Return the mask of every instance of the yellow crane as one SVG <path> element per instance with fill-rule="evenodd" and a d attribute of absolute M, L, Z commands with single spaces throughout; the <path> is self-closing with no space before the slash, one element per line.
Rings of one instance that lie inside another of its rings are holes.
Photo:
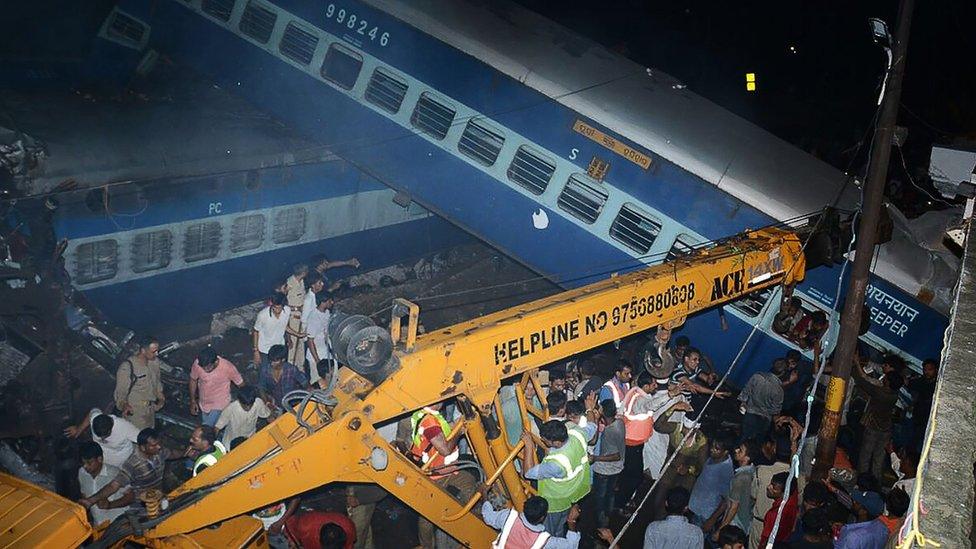
<path fill-rule="evenodd" d="M 435 484 L 426 472 L 380 436 L 374 427 L 435 403 L 455 398 L 462 413 L 452 432 L 465 437 L 487 480 L 518 509 L 534 489 L 517 472 L 513 463 L 522 446 L 508 444 L 498 392 L 504 379 L 522 376 L 516 385 L 521 424 L 527 427 L 533 415 L 545 420 L 547 412 L 526 402 L 525 387 L 538 383 L 534 373 L 541 367 L 656 326 L 679 327 L 687 316 L 776 284 L 794 284 L 804 277 L 805 259 L 799 234 L 788 229 L 770 228 L 750 231 L 669 262 L 622 275 L 418 336 L 418 306 L 403 300 L 395 300 L 390 330 L 372 326 L 362 317 L 348 317 L 330 327 L 330 335 L 349 368 L 341 368 L 331 402 L 309 399 L 274 421 L 216 463 L 166 496 L 168 508 L 155 517 L 142 517 L 93 533 L 106 546 L 128 541 L 150 546 L 241 547 L 267 544 L 259 523 L 247 514 L 332 482 L 376 483 L 461 542 L 472 547 L 486 547 L 496 534 L 470 511 L 479 496 L 460 504 Z M 0 484 L 0 547 L 19 544 L 74 547 L 91 532 L 80 506 L 5 476 Z M 40 519 L 38 497 L 51 508 L 47 524 Z"/>

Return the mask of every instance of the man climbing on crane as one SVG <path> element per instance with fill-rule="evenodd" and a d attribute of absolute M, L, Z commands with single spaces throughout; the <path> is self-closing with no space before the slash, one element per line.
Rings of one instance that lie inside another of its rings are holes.
<path fill-rule="evenodd" d="M 545 521 L 546 531 L 559 538 L 566 535 L 567 521 L 570 508 L 589 493 L 591 486 L 591 472 L 585 437 L 579 429 L 568 429 L 561 420 L 549 420 L 540 427 L 540 439 L 550 449 L 541 462 L 537 464 L 536 444 L 530 433 L 524 433 L 522 439 L 525 443 L 522 455 L 525 479 L 537 480 L 539 493 L 548 503 L 548 514 Z"/>

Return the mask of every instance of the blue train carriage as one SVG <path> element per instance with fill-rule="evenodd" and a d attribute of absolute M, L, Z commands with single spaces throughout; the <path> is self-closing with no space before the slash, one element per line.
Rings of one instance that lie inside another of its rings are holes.
<path fill-rule="evenodd" d="M 857 190 L 842 173 L 687 90 L 671 76 L 638 65 L 517 6 L 500 3 L 372 1 L 312 3 L 289 0 L 170 0 L 155 4 L 140 0 L 124 0 L 116 10 L 153 28 L 148 44 L 205 74 L 389 185 L 566 287 L 583 284 L 617 271 L 659 261 L 710 240 L 807 214 L 830 204 L 852 211 L 857 204 Z M 946 318 L 903 291 L 876 278 L 878 287 L 918 314 L 904 334 L 890 336 L 894 321 L 873 313 L 870 341 L 918 360 L 939 348 Z M 728 329 L 723 331 L 715 310 L 691 319 L 684 330 L 720 365 L 727 365 L 756 318 L 754 297 L 729 308 Z M 740 381 L 792 346 L 765 326 L 734 376 Z M 797 292 L 813 308 L 833 299 L 839 267 L 814 270 Z M 916 273 L 913 265 L 892 265 L 890 271 Z"/>
<path fill-rule="evenodd" d="M 70 240 L 64 258 L 73 283 L 108 317 L 125 326 L 146 330 L 183 323 L 266 297 L 295 263 L 308 261 L 313 255 L 325 253 L 334 258 L 358 257 L 363 271 L 417 258 L 445 247 L 467 241 L 467 235 L 415 204 L 405 207 L 393 202 L 394 192 L 340 160 L 187 178 L 166 178 L 144 183 L 116 186 L 76 192 L 64 197 L 56 219 L 56 235 Z"/>

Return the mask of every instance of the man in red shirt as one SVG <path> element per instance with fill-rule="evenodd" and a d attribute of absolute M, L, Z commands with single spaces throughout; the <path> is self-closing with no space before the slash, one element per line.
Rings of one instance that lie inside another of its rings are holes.
<path fill-rule="evenodd" d="M 764 524 L 760 540 L 759 547 L 765 547 L 773 529 L 780 506 L 782 502 L 788 477 L 788 472 L 781 472 L 772 477 L 767 488 L 767 497 L 774 500 L 773 504 L 769 511 L 765 514 L 763 524 Z M 782 513 L 775 539 L 778 542 L 786 542 L 795 528 L 798 511 L 798 503 L 796 479 L 793 478 L 790 485 L 790 494 Z"/>
<path fill-rule="evenodd" d="M 296 514 L 286 520 L 284 529 L 287 537 L 299 547 L 306 549 L 352 549 L 356 539 L 354 523 L 345 515 L 337 512 L 315 511 L 309 511 Z"/>

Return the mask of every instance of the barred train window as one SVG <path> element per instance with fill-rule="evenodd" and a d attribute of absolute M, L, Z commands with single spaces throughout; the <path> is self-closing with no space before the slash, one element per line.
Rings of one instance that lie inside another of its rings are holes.
<path fill-rule="evenodd" d="M 556 162 L 542 155 L 523 145 L 517 151 L 507 173 L 510 180 L 537 195 L 541 195 L 546 189 L 555 171 Z"/>
<path fill-rule="evenodd" d="M 583 174 L 573 174 L 569 178 L 557 201 L 558 207 L 587 223 L 593 223 L 599 216 L 609 196 L 608 191 L 599 184 L 591 180 Z"/>
<path fill-rule="evenodd" d="M 610 229 L 610 236 L 641 254 L 647 253 L 660 232 L 662 226 L 660 222 L 631 203 L 623 204 Z"/>
<path fill-rule="evenodd" d="M 184 238 L 183 255 L 185 261 L 189 263 L 216 257 L 219 252 L 221 244 L 221 227 L 219 222 L 211 221 L 189 225 L 186 229 Z"/>
<path fill-rule="evenodd" d="M 668 253 L 665 261 L 670 261 L 674 259 L 688 255 L 693 251 L 695 245 L 697 244 L 696 239 L 686 234 L 682 233 L 677 236 Z"/>
<path fill-rule="evenodd" d="M 263 44 L 268 42 L 273 31 L 277 16 L 275 12 L 252 0 L 247 5 L 243 13 L 239 26 L 242 33 L 250 37 Z"/>
<path fill-rule="evenodd" d="M 295 207 L 279 211 L 275 216 L 272 234 L 272 239 L 275 244 L 280 244 L 297 241 L 304 235 L 306 227 L 306 211 L 304 207 Z"/>
<path fill-rule="evenodd" d="M 328 49 L 321 68 L 322 77 L 344 89 L 349 90 L 355 85 L 363 64 L 362 57 L 339 43 L 332 43 Z"/>
<path fill-rule="evenodd" d="M 315 35 L 301 28 L 293 22 L 290 22 L 286 28 L 279 45 L 279 51 L 286 57 L 304 65 L 308 65 L 311 61 L 318 43 L 319 38 Z"/>
<path fill-rule="evenodd" d="M 439 140 L 444 139 L 453 122 L 456 112 L 455 108 L 436 98 L 428 92 L 422 92 L 411 117 L 411 122 L 413 126 Z"/>
<path fill-rule="evenodd" d="M 472 119 L 467 124 L 458 144 L 459 151 L 483 165 L 490 166 L 495 163 L 504 143 L 504 138 L 501 132 L 481 121 Z"/>
<path fill-rule="evenodd" d="M 169 265 L 171 260 L 172 234 L 170 230 L 162 230 L 143 233 L 135 236 L 131 244 L 130 257 L 133 272 L 140 273 L 164 268 Z"/>
<path fill-rule="evenodd" d="M 75 272 L 74 277 L 77 283 L 86 284 L 110 279 L 116 276 L 118 269 L 118 243 L 114 238 L 100 241 L 85 243 L 77 246 L 74 253 L 75 259 Z"/>
<path fill-rule="evenodd" d="M 405 82 L 380 68 L 376 68 L 372 75 L 365 91 L 365 96 L 366 100 L 375 105 L 392 114 L 396 114 L 400 108 L 406 93 L 408 86 Z"/>
<path fill-rule="evenodd" d="M 263 242 L 265 233 L 266 219 L 264 215 L 260 214 L 239 217 L 234 220 L 231 227 L 230 246 L 231 252 L 236 253 L 255 249 L 261 246 Z"/>
<path fill-rule="evenodd" d="M 201 9 L 209 15 L 222 21 L 228 21 L 233 10 L 235 0 L 202 0 Z"/>
<path fill-rule="evenodd" d="M 133 46 L 140 46 L 145 36 L 146 26 L 137 20 L 119 11 L 115 11 L 112 15 L 107 30 L 108 35 Z"/>

